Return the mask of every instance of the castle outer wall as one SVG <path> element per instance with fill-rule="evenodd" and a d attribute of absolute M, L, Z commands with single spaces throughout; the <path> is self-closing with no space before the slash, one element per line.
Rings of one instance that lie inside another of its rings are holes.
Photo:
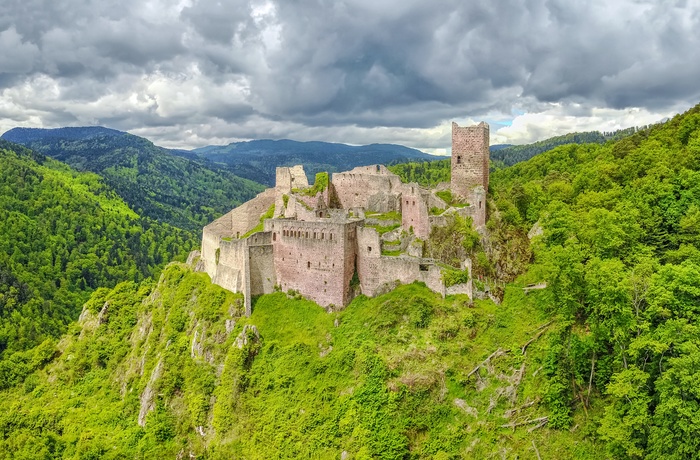
<path fill-rule="evenodd" d="M 466 207 L 451 207 L 432 191 L 424 189 L 417 184 L 403 184 L 399 177 L 380 165 L 359 167 L 347 172 L 333 174 L 327 188 L 313 196 L 298 191 L 309 188 L 302 166 L 277 168 L 276 187 L 267 190 L 203 228 L 201 258 L 202 266 L 214 283 L 234 292 L 243 292 L 245 299 L 246 314 L 251 314 L 251 296 L 273 292 L 277 288 L 296 291 L 325 307 L 343 307 L 350 302 L 355 291 L 350 282 L 357 271 L 361 293 L 372 296 L 383 292 L 397 281 L 401 283 L 423 282 L 431 289 L 442 294 L 461 292 L 471 294 L 471 285 L 453 286 L 446 291 L 439 268 L 431 259 L 422 258 L 422 242 L 414 240 L 409 247 L 401 243 L 406 254 L 399 256 L 382 255 L 382 242 L 375 229 L 364 226 L 365 211 L 373 213 L 401 212 L 403 231 L 420 239 L 428 239 L 433 227 L 447 224 L 449 214 L 472 217 L 474 226 L 478 228 L 485 225 L 489 159 L 489 126 L 484 122 L 472 127 L 460 127 L 454 122 L 452 126 L 452 168 L 451 189 L 454 197 L 471 204 Z M 260 223 L 260 218 L 274 203 L 275 209 L 274 218 L 264 220 L 264 231 L 242 238 Z M 432 207 L 445 212 L 430 214 Z"/>
<path fill-rule="evenodd" d="M 322 218 L 315 221 L 302 221 L 290 219 L 268 219 L 265 223 L 265 229 L 272 233 L 275 273 L 282 291 L 294 290 L 313 300 L 320 305 L 342 307 L 351 302 L 350 282 L 354 273 L 355 265 L 356 231 L 357 221 L 336 222 Z"/>

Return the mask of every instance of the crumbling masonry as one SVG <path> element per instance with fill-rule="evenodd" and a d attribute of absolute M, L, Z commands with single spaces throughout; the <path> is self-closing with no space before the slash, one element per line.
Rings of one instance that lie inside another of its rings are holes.
<path fill-rule="evenodd" d="M 208 273 L 214 283 L 232 291 L 243 292 L 248 315 L 252 296 L 269 293 L 276 289 L 296 291 L 325 307 L 343 308 L 358 293 L 374 296 L 392 289 L 398 283 L 423 282 L 431 289 L 442 294 L 465 293 L 471 296 L 471 283 L 446 288 L 442 279 L 442 268 L 431 259 L 424 258 L 422 241 L 428 238 L 433 227 L 446 224 L 449 213 L 472 217 L 475 227 L 484 226 L 486 219 L 486 192 L 488 188 L 489 126 L 483 122 L 473 127 L 452 126 L 452 181 L 431 191 L 414 183 L 406 184 L 382 165 L 365 166 L 333 175 L 324 188 L 310 188 L 302 166 L 277 167 L 276 185 L 203 228 L 200 268 Z M 454 198 L 468 202 L 469 206 L 451 207 L 435 193 L 449 188 Z M 271 218 L 264 219 L 260 228 L 261 216 L 274 208 Z"/>

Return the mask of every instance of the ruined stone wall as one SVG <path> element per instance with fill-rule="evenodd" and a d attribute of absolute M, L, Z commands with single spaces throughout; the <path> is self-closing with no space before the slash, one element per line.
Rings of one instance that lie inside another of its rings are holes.
<path fill-rule="evenodd" d="M 258 232 L 245 239 L 238 239 L 224 240 L 208 233 L 203 239 L 203 250 L 207 251 L 208 259 L 205 265 L 205 270 L 211 278 L 213 283 L 233 292 L 240 292 L 244 294 L 246 314 L 251 315 L 251 296 L 272 292 L 276 282 L 273 253 L 271 242 L 272 237 L 271 233 Z"/>
<path fill-rule="evenodd" d="M 402 186 L 403 191 L 401 198 L 402 228 L 408 232 L 412 228 L 414 233 L 418 238 L 425 239 L 429 237 L 431 228 L 430 225 L 428 203 L 428 194 L 423 192 L 417 184 L 413 183 Z"/>
<path fill-rule="evenodd" d="M 274 261 L 274 249 L 272 245 L 272 232 L 261 232 L 253 235 L 247 239 L 248 245 L 249 283 L 251 296 L 272 293 L 277 282 Z"/>
<path fill-rule="evenodd" d="M 487 195 L 486 191 L 483 187 L 479 186 L 471 190 L 469 198 L 469 201 L 471 205 L 469 210 L 473 220 L 473 226 L 477 228 L 486 225 L 487 213 L 486 197 Z"/>
<path fill-rule="evenodd" d="M 219 250 L 218 263 L 216 263 L 214 276 L 211 277 L 213 283 L 233 292 L 242 292 L 247 300 L 250 297 L 247 282 L 247 276 L 248 246 L 246 240 L 234 240 L 228 241 L 224 240 L 220 242 Z"/>
<path fill-rule="evenodd" d="M 475 186 L 481 186 L 488 191 L 489 157 L 489 125 L 481 121 L 477 126 L 465 127 L 460 127 L 453 121 L 452 128 L 451 186 L 453 195 L 465 199 L 469 199 L 469 193 Z"/>
<path fill-rule="evenodd" d="M 374 212 L 387 212 L 399 210 L 399 197 L 401 185 L 400 178 L 381 165 L 357 167 L 348 172 L 336 173 L 332 174 L 332 185 L 341 207 L 347 209 L 361 207 Z"/>
<path fill-rule="evenodd" d="M 325 218 L 310 222 L 282 219 L 270 219 L 265 224 L 266 230 L 271 231 L 274 250 L 274 262 L 277 280 L 283 291 L 292 289 L 313 300 L 322 306 L 334 305 L 340 308 L 350 302 L 350 292 L 349 285 L 354 271 L 356 222 L 338 223 Z"/>
<path fill-rule="evenodd" d="M 283 215 L 284 209 L 284 195 L 290 196 L 292 189 L 302 189 L 308 187 L 308 181 L 302 165 L 297 165 L 292 167 L 277 167 L 276 170 L 275 197 L 275 209 L 274 218 Z"/>
<path fill-rule="evenodd" d="M 302 165 L 297 165 L 290 167 L 276 167 L 276 179 L 275 188 L 284 193 L 290 193 L 293 188 L 301 189 L 306 188 L 309 186 L 307 177 Z"/>
<path fill-rule="evenodd" d="M 201 256 L 200 260 L 204 268 L 204 271 L 213 279 L 216 274 L 216 259 L 217 249 L 219 249 L 221 237 L 211 232 L 208 232 L 205 226 L 202 237 Z"/>
<path fill-rule="evenodd" d="M 439 267 L 429 260 L 403 256 L 401 257 L 382 256 L 379 244 L 379 237 L 375 229 L 363 227 L 357 227 L 357 269 L 363 295 L 374 296 L 383 292 L 386 285 L 397 281 L 404 284 L 420 281 L 424 282 L 430 289 L 444 296 L 445 292 L 444 285 Z"/>
<path fill-rule="evenodd" d="M 251 200 L 235 208 L 226 214 L 204 227 L 203 234 L 215 235 L 228 238 L 238 238 L 245 234 L 256 226 L 259 222 L 260 216 L 270 208 L 275 202 L 275 189 L 267 189 Z"/>

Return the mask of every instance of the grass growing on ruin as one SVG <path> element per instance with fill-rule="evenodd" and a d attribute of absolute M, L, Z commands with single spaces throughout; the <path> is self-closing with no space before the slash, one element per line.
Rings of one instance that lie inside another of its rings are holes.
<path fill-rule="evenodd" d="M 257 225 L 242 236 L 241 238 L 244 239 L 258 232 L 262 232 L 264 229 L 264 221 L 274 216 L 275 209 L 275 205 L 273 203 L 268 209 L 265 213 L 261 215 L 258 225 Z"/>
<path fill-rule="evenodd" d="M 460 200 L 453 196 L 451 190 L 447 189 L 448 190 L 444 190 L 436 192 L 436 196 L 443 200 L 448 206 L 459 208 L 465 207 L 469 206 L 469 203 L 464 202 Z"/>
<path fill-rule="evenodd" d="M 401 226 L 402 218 L 402 213 L 395 211 L 391 211 L 386 213 L 366 213 L 365 216 L 367 220 L 371 219 L 376 224 L 367 224 L 364 226 L 376 229 L 379 235 L 381 235 L 394 230 Z"/>
<path fill-rule="evenodd" d="M 397 221 L 401 222 L 402 218 L 402 214 L 397 211 L 391 211 L 384 213 L 366 212 L 365 214 L 367 218 L 370 218 L 378 220 Z"/>
<path fill-rule="evenodd" d="M 328 188 L 329 182 L 329 174 L 326 172 L 318 172 L 315 177 L 314 184 L 310 187 L 303 189 L 293 189 L 293 192 L 303 194 L 312 197 L 316 196 L 319 192 L 323 192 Z"/>

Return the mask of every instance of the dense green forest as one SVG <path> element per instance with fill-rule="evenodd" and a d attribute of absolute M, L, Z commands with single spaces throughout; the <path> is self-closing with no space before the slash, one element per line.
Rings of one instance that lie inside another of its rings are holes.
<path fill-rule="evenodd" d="M 94 289 L 104 286 L 111 287 L 124 280 L 138 282 L 156 273 L 173 258 L 183 258 L 196 242 L 196 235 L 138 216 L 96 174 L 76 172 L 65 165 L 17 145 L 0 140 L 0 360 L 0 389 L 8 386 L 22 373 L 9 364 L 11 360 L 19 366 L 30 358 L 20 353 L 49 337 L 58 338 L 70 322 L 76 320 L 83 304 Z"/>
<path fill-rule="evenodd" d="M 459 220 L 432 234 L 425 246 L 439 259 L 468 253 L 474 257 L 477 289 L 485 300 L 450 295 L 445 300 L 418 282 L 374 298 L 359 296 L 341 312 L 328 312 L 291 291 L 254 298 L 252 317 L 243 317 L 241 297 L 212 285 L 208 277 L 179 262 L 166 267 L 158 282 L 125 275 L 123 284 L 94 290 L 76 324 L 59 340 L 47 340 L 1 368 L 11 379 L 0 395 L 0 458 L 343 458 L 347 459 L 478 458 L 684 459 L 698 457 L 700 408 L 700 150 L 700 109 L 700 105 L 684 114 L 614 142 L 561 146 L 491 174 L 488 229 L 481 237 Z M 52 169 L 34 153 L 14 150 L 10 158 L 73 177 L 83 177 L 57 165 Z M 429 183 L 437 179 L 432 170 L 406 167 L 416 182 Z M 113 205 L 131 220 L 136 218 L 124 205 Z M 530 284 L 546 283 L 546 289 L 529 290 Z M 106 191 L 99 196 L 105 203 L 114 197 Z M 26 181 L 16 170 L 13 181 Z"/>
<path fill-rule="evenodd" d="M 126 203 L 140 215 L 185 229 L 197 230 L 238 205 L 252 198 L 264 189 L 262 185 L 236 176 L 224 167 L 202 160 L 188 159 L 156 146 L 146 139 L 123 132 L 97 127 L 87 128 L 66 128 L 47 130 L 16 128 L 5 133 L 3 137 L 17 142 L 39 152 L 66 163 L 80 171 L 91 171 L 101 175 Z"/>
<path fill-rule="evenodd" d="M 650 128 L 648 126 L 639 128 L 634 127 L 608 132 L 604 132 L 596 131 L 571 133 L 524 145 L 514 145 L 491 152 L 491 161 L 500 166 L 511 166 L 517 163 L 528 160 L 536 155 L 550 150 L 561 145 L 594 143 L 603 144 L 609 141 L 615 141 L 631 135 L 638 131 Z"/>
<path fill-rule="evenodd" d="M 697 455 L 700 442 L 696 434 L 700 403 L 697 383 L 700 373 L 700 330 L 697 326 L 700 313 L 700 105 L 686 113 L 614 143 L 564 146 L 493 174 L 492 185 L 498 214 L 505 220 L 527 228 L 538 222 L 544 233 L 533 245 L 534 260 L 528 274 L 548 281 L 549 314 L 559 319 L 558 332 L 550 341 L 550 384 L 543 400 L 550 411 L 550 426 L 564 428 L 572 427 L 572 416 L 578 411 L 591 411 L 597 438 L 605 442 L 609 454 L 617 458 L 680 459 Z M 596 416 L 595 399 L 598 394 L 606 407 Z"/>

